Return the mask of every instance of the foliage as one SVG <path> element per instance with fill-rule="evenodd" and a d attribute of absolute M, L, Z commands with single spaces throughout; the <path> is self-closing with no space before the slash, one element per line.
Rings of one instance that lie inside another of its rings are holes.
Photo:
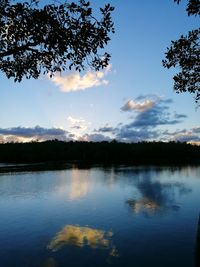
<path fill-rule="evenodd" d="M 177 93 L 186 92 L 196 94 L 195 99 L 197 103 L 200 99 L 200 40 L 200 28 L 191 31 L 185 36 L 181 35 L 180 39 L 176 41 L 171 41 L 171 47 L 167 48 L 166 57 L 163 61 L 163 66 L 167 68 L 176 67 L 180 68 L 180 72 L 173 77 L 174 81 L 174 89 Z M 188 16 L 192 15 L 199 16 L 200 14 L 200 0 L 188 0 L 187 9 Z M 180 3 L 182 0 L 174 0 L 174 2 Z"/>
<path fill-rule="evenodd" d="M 94 13 L 88 1 L 81 0 L 77 3 L 73 2 L 69 3 L 66 1 L 62 3 L 55 2 L 42 6 L 39 0 L 32 0 L 28 2 L 19 1 L 15 3 L 10 0 L 0 0 L 0 70 L 5 73 L 8 78 L 13 77 L 15 81 L 21 81 L 23 77 L 30 78 L 38 78 L 40 73 L 52 75 L 58 71 L 62 71 L 73 68 L 79 72 L 89 66 L 94 69 L 98 70 L 107 66 L 109 61 L 110 56 L 108 53 L 100 54 L 100 50 L 104 48 L 110 39 L 109 34 L 114 31 L 111 13 L 114 9 L 109 3 L 104 8 L 100 8 L 101 18 L 97 19 L 93 14 Z"/>
<path fill-rule="evenodd" d="M 198 0 L 188 0 L 187 6 L 186 10 L 189 16 L 192 15 L 200 15 L 200 1 Z M 181 1 L 182 0 L 174 0 L 174 3 L 175 1 L 178 5 Z"/>

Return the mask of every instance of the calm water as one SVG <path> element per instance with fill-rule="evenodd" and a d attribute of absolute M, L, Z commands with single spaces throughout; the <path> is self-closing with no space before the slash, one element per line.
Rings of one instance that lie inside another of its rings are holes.
<path fill-rule="evenodd" d="M 0 267 L 16 267 L 34 266 L 59 267 L 73 266 L 102 267 L 106 266 L 125 267 L 140 267 L 147 266 L 160 267 L 195 266 L 195 252 L 198 216 L 200 211 L 200 167 L 169 168 L 139 167 L 120 167 L 107 168 L 99 167 L 80 169 L 75 167 L 60 171 L 52 171 L 0 174 Z"/>

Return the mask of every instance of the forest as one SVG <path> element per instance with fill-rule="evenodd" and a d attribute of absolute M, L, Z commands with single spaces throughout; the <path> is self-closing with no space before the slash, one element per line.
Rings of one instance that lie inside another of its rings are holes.
<path fill-rule="evenodd" d="M 29 163 L 52 162 L 69 162 L 92 163 L 101 163 L 105 164 L 114 163 L 131 164 L 135 165 L 140 164 L 196 164 L 200 163 L 200 146 L 197 146 L 185 143 L 177 142 L 150 142 L 128 143 L 123 143 L 115 141 L 109 142 L 105 141 L 101 142 L 90 142 L 72 141 L 66 142 L 55 140 L 50 141 L 23 143 L 4 143 L 0 144 L 0 163 Z"/>

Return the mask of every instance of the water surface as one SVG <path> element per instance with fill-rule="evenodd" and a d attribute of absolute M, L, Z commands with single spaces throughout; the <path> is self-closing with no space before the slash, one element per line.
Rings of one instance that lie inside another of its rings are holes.
<path fill-rule="evenodd" d="M 70 169 L 55 171 L 32 172 L 0 174 L 0 266 L 11 267 L 18 266 L 22 267 L 33 266 L 61 267 L 72 266 L 102 267 L 106 266 L 141 267 L 153 266 L 157 267 L 180 266 L 191 267 L 195 266 L 197 225 L 200 208 L 200 167 L 125 167 L 121 166 L 115 167 L 106 167 L 79 168 L 75 166 Z"/>

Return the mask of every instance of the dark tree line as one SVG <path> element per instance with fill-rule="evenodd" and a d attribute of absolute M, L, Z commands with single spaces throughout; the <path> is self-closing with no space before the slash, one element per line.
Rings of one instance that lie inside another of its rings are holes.
<path fill-rule="evenodd" d="M 117 141 L 109 142 L 104 141 L 102 142 L 65 142 L 54 140 L 56 141 L 49 141 L 38 143 L 39 142 L 23 143 L 10 143 L 0 144 L 0 162 L 13 162 L 20 163 L 25 162 L 29 163 L 40 162 L 52 162 L 65 161 L 63 162 L 78 161 L 84 163 L 90 162 L 93 163 L 114 163 L 147 164 L 173 164 L 200 163 L 200 147 L 191 145 L 184 143 L 168 142 L 170 143 L 158 142 L 149 142 L 133 143 L 129 144 L 116 142 Z"/>

